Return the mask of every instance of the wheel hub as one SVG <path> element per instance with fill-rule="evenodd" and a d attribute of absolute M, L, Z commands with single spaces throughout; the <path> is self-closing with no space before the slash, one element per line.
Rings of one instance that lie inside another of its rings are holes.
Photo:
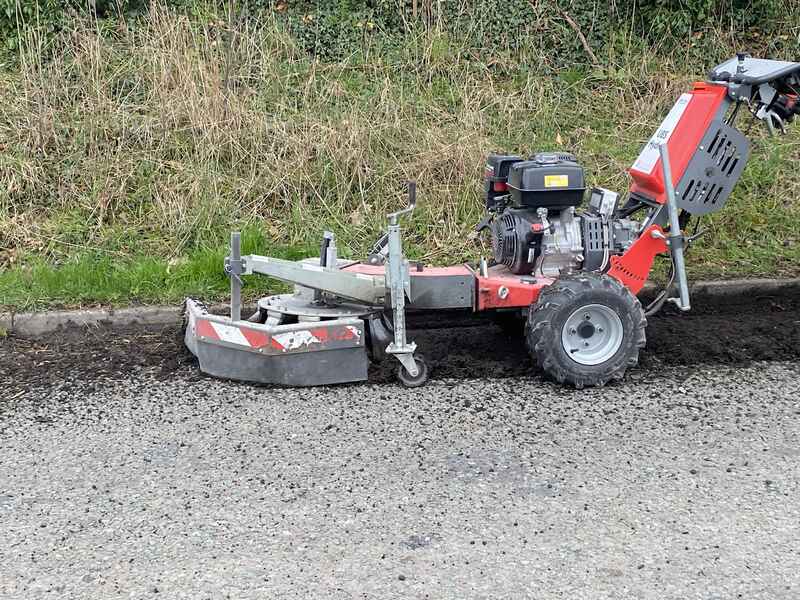
<path fill-rule="evenodd" d="M 595 333 L 596 329 L 592 323 L 585 321 L 578 326 L 577 332 L 580 337 L 584 339 L 588 339 L 592 337 Z"/>
<path fill-rule="evenodd" d="M 566 319 L 562 331 L 562 346 L 569 357 L 576 362 L 583 365 L 598 365 L 611 359 L 619 350 L 623 342 L 624 332 L 622 322 L 618 314 L 611 307 L 601 304 L 590 304 L 577 309 Z"/>

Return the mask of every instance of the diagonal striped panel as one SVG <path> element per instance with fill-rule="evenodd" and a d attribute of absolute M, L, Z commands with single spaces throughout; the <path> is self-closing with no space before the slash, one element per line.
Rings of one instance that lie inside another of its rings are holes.
<path fill-rule="evenodd" d="M 257 349 L 270 345 L 270 336 L 263 332 L 247 328 L 241 328 L 242 333 L 251 347 Z"/>
<path fill-rule="evenodd" d="M 211 326 L 217 334 L 219 340 L 229 343 L 239 345 L 250 347 L 250 344 L 240 328 L 230 325 L 214 322 L 210 322 Z"/>

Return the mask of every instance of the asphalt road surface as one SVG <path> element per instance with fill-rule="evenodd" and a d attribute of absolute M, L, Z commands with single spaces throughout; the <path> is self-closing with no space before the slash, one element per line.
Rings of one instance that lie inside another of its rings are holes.
<path fill-rule="evenodd" d="M 800 597 L 800 316 L 796 300 L 770 298 L 747 310 L 715 307 L 704 314 L 651 318 L 648 349 L 626 382 L 597 390 L 570 391 L 543 380 L 521 355 L 522 344 L 489 325 L 415 333 L 437 365 L 437 376 L 424 389 L 406 390 L 392 383 L 390 369 L 375 369 L 369 384 L 309 389 L 255 387 L 205 378 L 180 348 L 174 330 L 125 332 L 97 329 L 33 341 L 7 337 L 0 349 L 0 598 L 502 598 L 795 599 Z"/>

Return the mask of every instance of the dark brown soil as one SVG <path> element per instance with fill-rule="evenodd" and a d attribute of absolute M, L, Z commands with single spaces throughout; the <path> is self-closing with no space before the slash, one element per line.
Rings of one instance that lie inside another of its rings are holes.
<path fill-rule="evenodd" d="M 0 340 L 0 397 L 12 398 L 30 389 L 66 383 L 79 386 L 106 385 L 144 369 L 158 377 L 170 377 L 178 373 L 185 377 L 201 377 L 193 357 L 184 347 L 177 324 L 173 327 L 154 329 L 113 329 L 106 327 L 64 331 L 36 340 L 10 336 Z M 800 361 L 800 298 L 772 296 L 743 300 L 733 303 L 698 301 L 693 312 L 683 315 L 670 308 L 649 319 L 647 347 L 641 356 L 640 372 L 654 371 L 663 366 L 691 368 L 706 365 L 746 365 L 754 361 Z M 535 374 L 520 336 L 509 336 L 486 320 L 430 316 L 417 317 L 412 336 L 422 352 L 434 366 L 432 378 L 471 378 L 504 377 Z M 377 382 L 391 381 L 397 364 L 388 361 L 371 369 L 370 380 Z"/>

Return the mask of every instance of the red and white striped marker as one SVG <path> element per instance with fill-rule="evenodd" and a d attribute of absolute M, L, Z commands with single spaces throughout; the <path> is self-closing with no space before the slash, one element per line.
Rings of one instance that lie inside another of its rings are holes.
<path fill-rule="evenodd" d="M 355 345 L 359 345 L 361 335 L 358 327 L 351 325 L 320 326 L 309 329 L 294 330 L 282 332 L 271 335 L 264 331 L 198 318 L 195 324 L 196 335 L 204 339 L 224 342 L 257 350 L 269 348 L 282 352 L 293 351 L 303 348 L 308 349 L 313 346 L 324 346 L 331 342 L 341 342 L 350 341 Z"/>

